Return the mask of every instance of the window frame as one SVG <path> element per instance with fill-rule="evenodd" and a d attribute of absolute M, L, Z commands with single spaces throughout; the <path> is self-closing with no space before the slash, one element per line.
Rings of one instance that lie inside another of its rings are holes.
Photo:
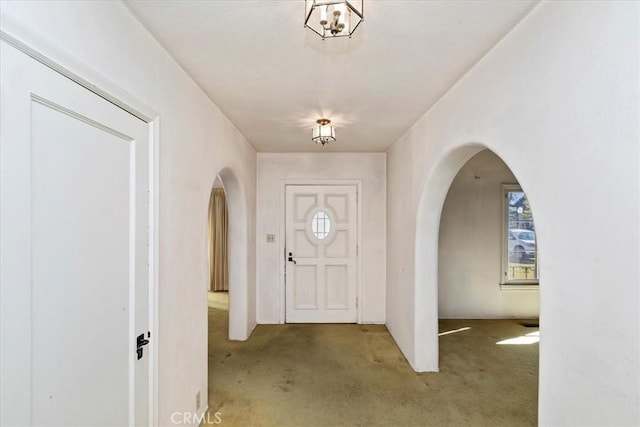
<path fill-rule="evenodd" d="M 508 273 L 509 261 L 508 237 L 509 229 L 509 211 L 507 205 L 507 201 L 508 193 L 517 191 L 525 193 L 520 184 L 502 184 L 501 193 L 501 270 L 500 274 L 501 278 L 500 283 L 501 289 L 538 289 L 539 285 L 539 259 L 537 240 L 537 233 L 536 236 L 536 275 L 538 278 L 534 279 L 509 279 Z"/>

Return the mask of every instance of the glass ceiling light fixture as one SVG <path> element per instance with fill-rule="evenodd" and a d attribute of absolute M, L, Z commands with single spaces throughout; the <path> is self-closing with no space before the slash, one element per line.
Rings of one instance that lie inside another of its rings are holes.
<path fill-rule="evenodd" d="M 325 38 L 350 37 L 363 20 L 363 0 L 305 0 L 305 21 L 304 26 L 310 29 L 320 36 L 324 40 Z"/>
<path fill-rule="evenodd" d="M 335 135 L 335 130 L 333 126 L 329 125 L 330 123 L 330 119 L 318 119 L 317 122 L 318 126 L 314 126 L 312 133 L 312 139 L 316 144 L 320 142 L 323 146 L 329 142 L 336 140 Z"/>

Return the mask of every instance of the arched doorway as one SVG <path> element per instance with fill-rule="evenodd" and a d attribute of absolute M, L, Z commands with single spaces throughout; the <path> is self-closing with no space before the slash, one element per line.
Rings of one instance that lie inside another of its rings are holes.
<path fill-rule="evenodd" d="M 457 147 L 449 152 L 443 155 L 426 179 L 419 204 L 416 223 L 415 252 L 415 314 L 415 346 L 414 350 L 415 358 L 415 367 L 417 371 L 428 371 L 435 372 L 439 370 L 439 343 L 438 339 L 439 297 L 439 237 L 441 218 L 445 200 L 454 179 L 464 165 L 473 157 L 482 151 L 490 148 L 481 144 L 475 143 Z M 536 234 L 536 243 L 538 247 L 541 241 L 540 234 Z M 498 280 L 494 286 L 499 286 Z"/>
<path fill-rule="evenodd" d="M 219 176 L 216 176 L 211 193 L 209 201 L 207 246 L 209 269 L 208 294 L 208 337 L 210 352 L 213 345 L 229 338 L 229 254 L 228 235 L 229 219 L 227 202 L 224 187 Z"/>
<path fill-rule="evenodd" d="M 536 232 L 533 212 L 527 197 L 510 168 L 491 150 L 481 150 L 462 166 L 453 180 L 443 204 L 438 236 L 438 324 L 439 370 L 445 375 L 452 375 L 451 384 L 466 385 L 466 389 L 471 391 L 469 402 L 479 406 L 478 412 L 488 416 L 495 413 L 510 414 L 508 423 L 533 422 L 537 420 L 538 367 L 539 353 L 539 304 L 537 267 Z"/>
<path fill-rule="evenodd" d="M 231 341 L 243 341 L 248 339 L 252 326 L 249 314 L 248 252 L 249 254 L 248 232 L 249 228 L 245 193 L 235 172 L 225 167 L 216 176 L 212 185 L 208 207 L 208 258 L 209 274 L 207 287 L 210 291 L 218 289 L 224 292 L 208 292 L 207 305 L 208 310 L 207 323 L 207 348 L 206 361 L 208 369 L 208 398 L 209 408 L 217 408 L 221 407 L 220 395 L 214 393 L 215 388 L 213 371 L 219 369 L 213 365 L 213 361 L 218 359 L 227 352 Z M 226 224 L 218 223 L 223 216 L 222 207 L 226 207 Z M 215 420 L 218 413 L 210 412 L 206 417 L 210 420 Z M 215 260 L 215 253 L 227 255 L 221 259 Z M 195 402 L 200 402 L 199 392 Z"/>
<path fill-rule="evenodd" d="M 243 341 L 247 339 L 251 331 L 248 316 L 248 238 L 248 231 L 247 210 L 244 192 L 236 175 L 230 168 L 224 168 L 216 175 L 217 184 L 224 192 L 228 214 L 228 222 L 226 236 L 227 245 L 228 271 L 227 275 L 228 285 L 228 339 Z M 212 184 L 212 194 L 215 190 L 216 184 Z"/>
<path fill-rule="evenodd" d="M 489 150 L 483 150 L 475 155 L 459 170 L 450 187 L 443 205 L 439 228 L 438 267 L 438 313 L 440 319 L 495 319 L 506 318 L 537 319 L 539 314 L 538 279 L 535 221 L 530 203 L 513 172 L 496 154 Z"/>
<path fill-rule="evenodd" d="M 228 212 L 224 188 L 219 177 L 216 177 L 211 193 L 209 202 L 208 225 L 208 243 L 209 265 L 209 292 L 228 292 Z"/>

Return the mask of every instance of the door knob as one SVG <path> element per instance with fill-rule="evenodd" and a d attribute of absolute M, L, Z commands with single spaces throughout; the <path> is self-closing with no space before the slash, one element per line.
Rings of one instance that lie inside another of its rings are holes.
<path fill-rule="evenodd" d="M 292 252 L 289 252 L 288 261 L 290 262 L 294 262 L 292 263 L 297 264 L 297 262 L 293 259 L 293 255 Z"/>

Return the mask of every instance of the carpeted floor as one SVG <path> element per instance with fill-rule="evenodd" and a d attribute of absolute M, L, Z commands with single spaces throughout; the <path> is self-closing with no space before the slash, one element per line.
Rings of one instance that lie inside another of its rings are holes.
<path fill-rule="evenodd" d="M 227 340 L 228 318 L 226 294 L 209 294 L 209 420 L 215 421 L 219 418 L 227 426 L 522 426 L 537 425 L 537 397 L 538 359 L 537 328 L 522 326 L 517 320 L 440 320 L 440 373 L 415 373 L 408 364 L 385 327 L 381 325 L 328 324 L 259 325 L 247 342 L 231 342 Z M 503 345 L 497 342 L 514 339 Z"/>

